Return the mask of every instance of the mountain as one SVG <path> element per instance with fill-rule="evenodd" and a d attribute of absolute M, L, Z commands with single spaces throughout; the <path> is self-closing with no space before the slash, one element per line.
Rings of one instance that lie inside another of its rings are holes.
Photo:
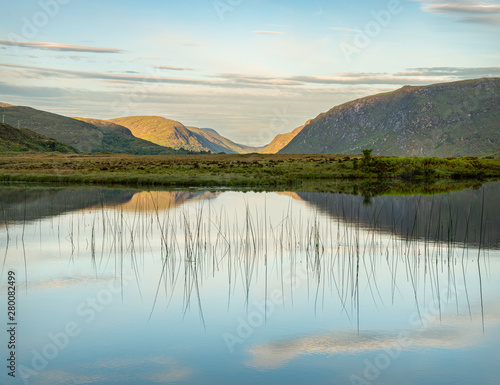
<path fill-rule="evenodd" d="M 25 152 L 51 152 L 76 153 L 79 151 L 71 146 L 57 141 L 39 134 L 30 130 L 22 128 L 15 128 L 7 124 L 0 123 L 0 153 Z"/>
<path fill-rule="evenodd" d="M 284 147 L 278 152 L 282 153 L 360 153 L 362 148 L 373 148 L 376 155 L 410 156 L 483 156 L 500 154 L 500 77 L 480 79 L 415 87 L 406 86 L 396 91 L 366 97 L 335 107 L 312 120 Z"/>
<path fill-rule="evenodd" d="M 190 131 L 199 136 L 199 140 L 209 149 L 213 152 L 216 153 L 222 152 L 230 154 L 232 153 L 237 154 L 243 154 L 248 153 L 259 152 L 263 147 L 256 147 L 248 146 L 236 143 L 222 136 L 214 129 L 208 128 L 187 127 Z"/>
<path fill-rule="evenodd" d="M 93 125 L 101 129 L 101 130 L 113 133 L 120 133 L 129 136 L 133 136 L 132 132 L 127 128 L 123 126 L 109 122 L 111 121 L 89 118 L 73 117 L 73 119 L 79 120 Z"/>
<path fill-rule="evenodd" d="M 306 124 L 299 127 L 288 133 L 278 135 L 272 140 L 270 144 L 265 147 L 260 153 L 267 154 L 273 154 L 277 153 L 290 143 L 303 129 L 307 125 L 312 121 L 308 121 Z"/>
<path fill-rule="evenodd" d="M 141 138 L 160 145 L 177 149 L 181 149 L 198 152 L 203 151 L 210 151 L 216 153 L 222 152 L 227 153 L 242 153 L 257 152 L 260 148 L 246 146 L 240 145 L 220 135 L 213 129 L 203 129 L 195 127 L 187 127 L 177 121 L 157 116 L 133 116 L 114 119 L 108 121 L 123 126 L 129 129 L 134 136 Z"/>
<path fill-rule="evenodd" d="M 70 145 L 83 152 L 106 152 L 140 154 L 169 154 L 186 153 L 186 151 L 177 152 L 172 149 L 163 147 L 135 137 L 124 127 L 117 127 L 111 124 L 107 125 L 97 126 L 86 121 L 79 120 L 48 112 L 21 106 L 13 106 L 2 103 L 0 107 L 0 112 L 5 122 L 15 126 L 23 127 L 45 136 Z"/>

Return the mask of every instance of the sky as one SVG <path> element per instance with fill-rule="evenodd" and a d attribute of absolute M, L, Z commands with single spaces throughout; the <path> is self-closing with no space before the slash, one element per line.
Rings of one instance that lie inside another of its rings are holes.
<path fill-rule="evenodd" d="M 201 0 L 170 1 L 149 0 L 16 0 L 2 3 L 0 30 L 0 102 L 28 106 L 68 116 L 107 119 L 125 116 L 156 115 L 180 121 L 185 125 L 216 129 L 221 134 L 240 143 L 256 145 L 268 143 L 275 135 L 290 131 L 335 106 L 364 96 L 394 90 L 406 85 L 421 85 L 484 77 L 500 77 L 500 0 L 483 1 L 399 0 L 304 1 L 292 0 Z"/>

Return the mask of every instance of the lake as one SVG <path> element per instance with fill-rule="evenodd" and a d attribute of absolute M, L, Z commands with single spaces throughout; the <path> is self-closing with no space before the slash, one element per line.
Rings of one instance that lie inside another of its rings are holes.
<path fill-rule="evenodd" d="M 498 384 L 500 355 L 500 182 L 440 195 L 368 196 L 328 193 L 231 191 L 227 190 L 154 191 L 0 186 L 0 212 L 1 300 L 3 328 L 1 344 L 3 361 L 2 384 L 267 384 Z M 15 285 L 15 317 L 7 320 L 8 291 Z M 15 351 L 15 378 L 8 376 L 9 352 Z M 14 337 L 15 348 L 7 348 Z"/>

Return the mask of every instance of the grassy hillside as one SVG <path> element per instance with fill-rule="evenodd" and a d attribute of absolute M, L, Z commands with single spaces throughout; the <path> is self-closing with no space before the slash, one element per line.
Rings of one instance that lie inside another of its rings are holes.
<path fill-rule="evenodd" d="M 73 118 L 75 119 L 89 123 L 97 127 L 103 134 L 103 141 L 109 152 L 120 153 L 128 153 L 136 155 L 158 155 L 181 154 L 187 154 L 192 152 L 182 149 L 178 150 L 153 143 L 153 142 L 134 136 L 130 129 L 110 121 L 90 118 Z"/>
<path fill-rule="evenodd" d="M 236 143 L 222 136 L 216 131 L 212 129 L 192 127 L 186 127 L 199 138 L 198 139 L 206 148 L 215 153 L 223 152 L 229 154 L 243 154 L 248 153 L 257 152 L 262 149 L 258 147 L 247 146 Z"/>
<path fill-rule="evenodd" d="M 414 87 L 406 86 L 396 91 L 363 98 L 338 106 L 312 120 L 279 152 L 284 153 L 360 153 L 362 148 L 373 148 L 376 155 L 410 156 L 486 156 L 499 154 L 500 145 L 500 78 L 490 78 Z"/>
<path fill-rule="evenodd" d="M 157 116 L 134 116 L 114 119 L 109 120 L 109 122 L 123 126 L 129 129 L 134 136 L 138 137 L 163 146 L 197 152 L 208 151 L 215 153 L 223 152 L 226 153 L 243 153 L 256 152 L 260 148 L 251 147 L 240 145 L 222 136 L 212 129 L 203 129 L 195 127 L 187 127 L 177 121 Z"/>
<path fill-rule="evenodd" d="M 310 122 L 309 120 L 306 124 L 299 127 L 295 129 L 291 132 L 284 134 L 280 134 L 275 137 L 272 142 L 268 145 L 262 150 L 260 152 L 264 154 L 272 154 L 277 153 L 290 143 L 302 130 Z"/>
<path fill-rule="evenodd" d="M 205 150 L 199 141 L 181 122 L 157 116 L 134 116 L 129 117 L 118 118 L 109 120 L 110 122 L 121 125 L 128 128 L 134 136 L 151 142 L 159 145 L 176 149 L 182 149 L 199 152 Z"/>
<path fill-rule="evenodd" d="M 42 135 L 70 145 L 83 152 L 101 152 L 126 153 L 140 155 L 165 155 L 181 153 L 186 153 L 186 151 L 177 151 L 157 145 L 135 137 L 124 127 L 120 127 L 112 124 L 97 126 L 86 121 L 79 120 L 48 112 L 38 110 L 28 107 L 10 106 L 3 104 L 0 108 L 0 115 L 4 116 L 5 122 L 13 126 L 21 126 L 36 132 Z"/>
<path fill-rule="evenodd" d="M 71 146 L 46 137 L 24 128 L 15 128 L 7 124 L 0 123 L 0 153 L 36 152 L 51 152 L 76 153 L 79 151 Z"/>
<path fill-rule="evenodd" d="M 132 132 L 127 128 L 123 126 L 113 123 L 107 120 L 103 120 L 91 118 L 74 117 L 73 119 L 79 120 L 93 125 L 99 128 L 103 131 L 114 133 L 118 133 L 130 136 L 133 136 Z"/>
<path fill-rule="evenodd" d="M 0 107 L 0 115 L 4 115 L 6 123 L 16 127 L 18 126 L 26 128 L 36 132 L 42 135 L 70 145 L 81 151 L 86 152 L 107 151 L 106 147 L 103 143 L 104 134 L 93 125 L 63 116 L 47 112 L 34 109 L 29 107 L 13 106 L 9 107 Z"/>

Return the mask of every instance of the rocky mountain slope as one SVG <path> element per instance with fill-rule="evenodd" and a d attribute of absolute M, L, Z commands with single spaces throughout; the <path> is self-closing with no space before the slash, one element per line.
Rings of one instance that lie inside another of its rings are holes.
<path fill-rule="evenodd" d="M 333 108 L 310 121 L 279 153 L 360 153 L 362 148 L 373 148 L 376 155 L 410 156 L 483 156 L 500 154 L 500 78 L 488 78 L 415 87 L 406 86 L 396 91 L 362 98 Z"/>

